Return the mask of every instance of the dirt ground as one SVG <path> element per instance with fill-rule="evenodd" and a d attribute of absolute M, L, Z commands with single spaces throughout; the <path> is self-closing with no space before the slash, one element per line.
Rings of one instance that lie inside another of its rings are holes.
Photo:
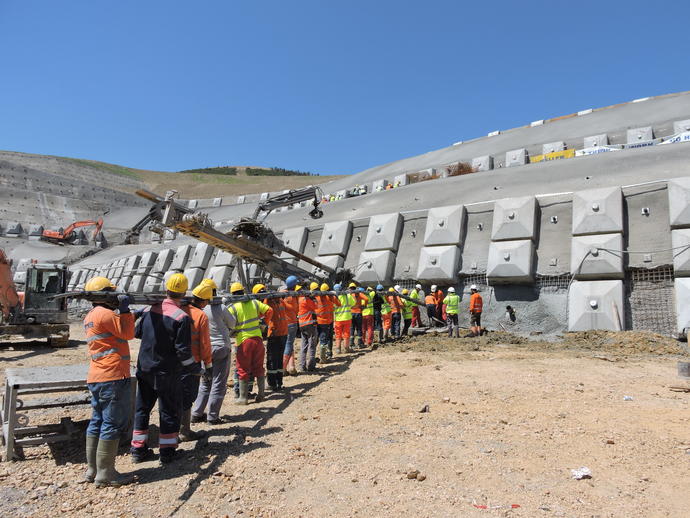
<path fill-rule="evenodd" d="M 83 470 L 82 438 L 57 445 L 26 448 L 26 460 L 0 464 L 0 516 L 85 516 L 400 517 L 508 516 L 513 517 L 687 517 L 690 491 L 690 393 L 672 391 L 673 386 L 689 386 L 676 375 L 676 361 L 689 358 L 685 347 L 670 339 L 646 333 L 589 332 L 536 341 L 495 332 L 479 339 L 414 338 L 366 352 L 341 356 L 313 374 L 287 378 L 287 391 L 271 395 L 266 402 L 239 408 L 227 399 L 222 412 L 230 422 L 216 427 L 199 425 L 209 433 L 206 439 L 181 445 L 187 454 L 181 462 L 161 469 L 154 461 L 133 466 L 124 447 L 117 463 L 119 471 L 137 473 L 139 481 L 129 487 L 101 489 L 78 483 Z M 75 341 L 70 348 L 59 350 L 23 345 L 0 349 L 0 369 L 86 362 L 84 343 Z M 86 405 L 62 410 L 83 426 L 89 414 Z M 32 422 L 56 421 L 61 412 L 55 409 L 32 417 Z M 570 469 L 590 467 L 592 479 L 573 480 Z M 74 335 L 78 340 L 81 326 L 74 325 Z"/>

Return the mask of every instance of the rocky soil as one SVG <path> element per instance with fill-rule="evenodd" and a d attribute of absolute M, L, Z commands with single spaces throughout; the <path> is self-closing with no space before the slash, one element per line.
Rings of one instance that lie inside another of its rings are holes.
<path fill-rule="evenodd" d="M 267 402 L 239 408 L 226 401 L 223 410 L 228 422 L 216 427 L 200 425 L 209 435 L 200 441 L 181 445 L 187 454 L 179 463 L 161 469 L 155 461 L 134 465 L 123 447 L 117 468 L 139 475 L 137 484 L 117 489 L 95 489 L 92 485 L 79 483 L 84 461 L 81 436 L 70 442 L 25 449 L 25 460 L 0 464 L 0 516 L 151 516 L 332 517 L 375 516 L 455 517 L 459 516 L 568 517 L 686 517 L 690 490 L 690 394 L 670 389 L 689 384 L 676 376 L 676 362 L 689 357 L 683 344 L 650 333 L 589 333 L 565 334 L 551 341 L 494 333 L 476 340 L 424 336 L 359 354 L 343 355 L 314 374 L 288 378 L 286 392 L 271 395 Z M 87 360 L 83 342 L 74 341 L 69 349 L 55 350 L 26 344 L 0 350 L 0 369 L 44 365 L 66 365 Z M 59 421 L 59 415 L 70 415 L 82 429 L 90 413 L 87 405 L 29 413 L 32 423 Z M 570 470 L 588 466 L 592 477 L 575 481 Z"/>

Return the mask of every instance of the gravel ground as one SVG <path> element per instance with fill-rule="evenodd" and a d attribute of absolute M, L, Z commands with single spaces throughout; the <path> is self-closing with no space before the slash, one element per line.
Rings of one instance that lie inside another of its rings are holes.
<path fill-rule="evenodd" d="M 494 333 L 480 339 L 413 338 L 366 353 L 343 355 L 311 375 L 288 378 L 286 392 L 271 395 L 266 402 L 239 409 L 226 400 L 223 411 L 229 422 L 216 427 L 198 426 L 208 432 L 207 439 L 182 445 L 185 460 L 162 469 L 153 461 L 133 466 L 124 446 L 117 464 L 120 471 L 138 474 L 138 483 L 118 489 L 99 489 L 78 483 L 83 467 L 82 440 L 25 449 L 26 460 L 0 464 L 0 516 L 249 516 L 253 517 L 382 516 L 455 517 L 459 516 L 686 517 L 690 485 L 690 394 L 669 389 L 688 384 L 676 377 L 676 362 L 688 356 L 683 344 L 650 333 L 589 333 L 566 334 L 552 341 Z M 23 344 L 0 350 L 0 367 L 74 364 L 87 360 L 76 324 L 72 346 L 61 351 Z M 60 414 L 71 416 L 83 430 L 89 415 L 87 406 L 31 413 L 32 423 L 57 421 Z M 570 469 L 590 467 L 592 479 L 573 480 Z"/>

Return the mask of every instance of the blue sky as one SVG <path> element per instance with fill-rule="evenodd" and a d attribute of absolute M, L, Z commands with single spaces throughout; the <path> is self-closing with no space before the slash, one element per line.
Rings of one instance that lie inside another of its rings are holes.
<path fill-rule="evenodd" d="M 292 0 L 190 1 L 0 0 L 0 149 L 96 159 L 134 167 L 167 171 L 223 165 L 277 166 L 328 174 L 351 174 L 381 164 L 540 119 L 644 97 L 690 89 L 690 63 L 687 39 L 690 4 L 686 2 L 591 1 L 569 2 L 358 1 L 341 2 Z"/>

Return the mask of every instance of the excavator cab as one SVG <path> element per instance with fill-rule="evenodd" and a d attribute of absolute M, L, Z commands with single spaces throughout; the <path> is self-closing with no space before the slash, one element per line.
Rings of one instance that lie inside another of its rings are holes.
<path fill-rule="evenodd" d="M 15 317 L 19 319 L 21 324 L 51 324 L 67 322 L 67 302 L 65 298 L 51 299 L 56 295 L 67 291 L 68 271 L 64 265 L 50 264 L 42 264 L 33 264 L 28 268 L 27 272 L 24 296 L 24 304 L 23 311 Z"/>

